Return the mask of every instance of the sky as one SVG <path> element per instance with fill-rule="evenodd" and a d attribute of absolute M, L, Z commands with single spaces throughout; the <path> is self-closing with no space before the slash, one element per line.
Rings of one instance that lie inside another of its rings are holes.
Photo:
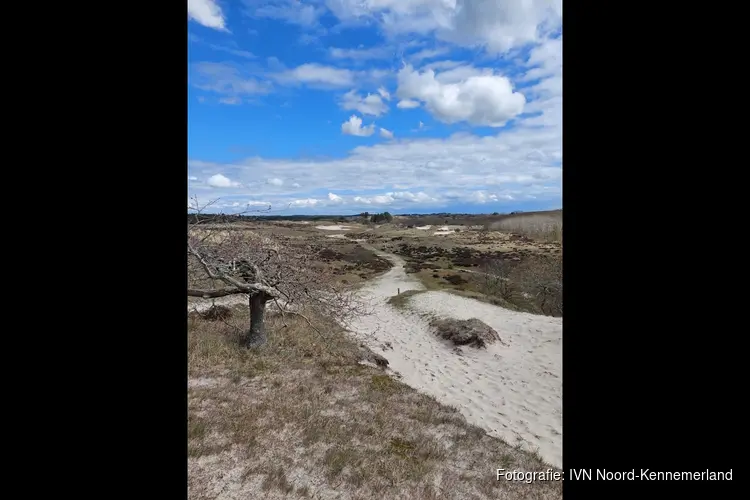
<path fill-rule="evenodd" d="M 444 212 L 481 213 L 558 209 L 562 207 L 562 0 L 188 0 L 188 207 L 214 202 L 207 211 L 230 213 L 269 209 L 272 214 L 356 214 L 361 212 L 422 213 Z"/>

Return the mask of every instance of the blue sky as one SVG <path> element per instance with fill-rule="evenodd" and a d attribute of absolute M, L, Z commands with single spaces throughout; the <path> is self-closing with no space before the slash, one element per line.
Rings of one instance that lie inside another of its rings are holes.
<path fill-rule="evenodd" d="M 188 0 L 188 205 L 212 203 L 211 210 L 229 213 L 270 206 L 275 214 L 343 214 L 386 211 L 393 213 L 526 211 L 561 208 L 562 183 L 562 0 Z"/>

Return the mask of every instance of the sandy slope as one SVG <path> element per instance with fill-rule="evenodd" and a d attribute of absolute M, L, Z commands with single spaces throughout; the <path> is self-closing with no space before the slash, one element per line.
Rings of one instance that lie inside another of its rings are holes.
<path fill-rule="evenodd" d="M 249 300 L 249 296 L 245 294 L 238 294 L 229 296 L 212 299 L 195 298 L 193 297 L 189 298 L 187 309 L 189 312 L 193 311 L 202 312 L 208 309 L 213 305 L 220 306 L 225 306 L 229 307 L 240 304 L 247 304 Z"/>
<path fill-rule="evenodd" d="M 363 296 L 374 306 L 375 314 L 358 318 L 353 326 L 355 331 L 372 349 L 383 354 L 389 360 L 391 368 L 402 376 L 402 381 L 437 398 L 440 402 L 457 407 L 468 420 L 512 444 L 522 442 L 527 449 L 538 450 L 543 459 L 555 466 L 562 466 L 562 319 L 516 312 L 444 292 L 431 291 L 416 295 L 409 300 L 410 312 L 402 312 L 385 303 L 398 290 L 423 289 L 422 285 L 405 273 L 403 260 L 396 256 L 377 252 L 394 263 L 392 269 L 363 289 Z M 462 347 L 463 356 L 453 352 L 453 346 L 435 337 L 428 328 L 425 315 L 455 317 L 461 319 L 478 318 L 496 329 L 506 345 L 494 344 L 484 350 Z M 394 349 L 384 351 L 380 346 L 389 341 Z"/>

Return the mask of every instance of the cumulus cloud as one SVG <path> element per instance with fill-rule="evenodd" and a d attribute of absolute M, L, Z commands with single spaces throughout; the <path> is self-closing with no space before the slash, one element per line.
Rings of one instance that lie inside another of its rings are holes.
<path fill-rule="evenodd" d="M 381 97 L 382 94 L 369 94 L 364 97 L 358 95 L 354 89 L 345 94 L 340 102 L 340 106 L 344 109 L 357 111 L 364 115 L 380 116 L 384 114 L 388 111 L 388 107 L 383 101 Z"/>
<path fill-rule="evenodd" d="M 388 101 L 391 99 L 391 96 L 387 89 L 381 86 L 378 90 L 378 92 L 382 98 Z"/>
<path fill-rule="evenodd" d="M 425 35 L 433 33 L 442 40 L 467 46 L 481 46 L 494 53 L 502 53 L 529 43 L 539 42 L 560 27 L 562 22 L 562 0 L 326 0 L 326 4 L 332 13 L 344 23 L 378 23 L 385 32 L 392 35 L 415 34 Z M 422 55 L 429 56 L 431 52 L 425 51 Z"/>
<path fill-rule="evenodd" d="M 208 186 L 216 188 L 224 188 L 235 187 L 240 184 L 231 180 L 227 177 L 220 173 L 214 175 L 210 177 L 207 181 Z"/>
<path fill-rule="evenodd" d="M 193 20 L 206 27 L 215 29 L 221 31 L 227 31 L 225 24 L 225 18 L 221 9 L 216 0 L 188 0 L 188 17 Z"/>
<path fill-rule="evenodd" d="M 425 103 L 427 110 L 436 118 L 445 123 L 453 123 L 465 121 L 473 125 L 480 125 L 496 127 L 502 126 L 509 120 L 522 112 L 526 101 L 524 95 L 519 92 L 515 92 L 509 79 L 503 76 L 494 74 L 490 70 L 480 75 L 473 75 L 460 82 L 445 83 L 440 81 L 432 69 L 421 72 L 406 64 L 398 73 L 398 85 L 397 96 L 403 99 L 417 99 Z"/>
<path fill-rule="evenodd" d="M 339 204 L 344 202 L 344 200 L 342 197 L 330 192 L 328 194 L 328 199 L 331 204 Z"/>
<path fill-rule="evenodd" d="M 384 138 L 388 139 L 392 139 L 394 136 L 393 132 L 381 127 L 379 131 L 381 137 Z"/>
<path fill-rule="evenodd" d="M 284 182 L 282 179 L 278 178 L 271 178 L 267 180 L 267 183 L 272 185 L 275 186 L 281 186 L 285 183 Z"/>
<path fill-rule="evenodd" d="M 506 52 L 513 48 L 529 43 L 541 41 L 545 35 L 559 27 L 562 22 L 562 0 L 464 0 L 457 3 L 459 7 L 455 12 L 451 29 L 443 30 L 441 34 L 445 39 L 469 45 L 476 43 L 484 44 L 488 50 L 495 52 Z"/>
<path fill-rule="evenodd" d="M 397 107 L 401 109 L 409 109 L 416 108 L 420 106 L 420 102 L 409 99 L 403 99 L 398 102 Z"/>
<path fill-rule="evenodd" d="M 352 115 L 348 121 L 344 122 L 341 126 L 342 133 L 348 135 L 359 136 L 364 137 L 372 135 L 374 132 L 375 125 L 371 124 L 364 127 L 362 127 L 362 119 L 356 116 L 357 115 Z"/>

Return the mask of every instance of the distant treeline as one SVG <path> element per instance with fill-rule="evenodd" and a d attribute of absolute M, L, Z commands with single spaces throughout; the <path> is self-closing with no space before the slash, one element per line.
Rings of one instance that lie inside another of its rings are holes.
<path fill-rule="evenodd" d="M 372 214 L 365 212 L 361 214 L 351 215 L 243 215 L 221 214 L 194 214 L 188 213 L 188 220 L 191 224 L 199 221 L 202 223 L 208 222 L 221 223 L 262 220 L 267 221 L 326 221 L 330 220 L 351 221 L 363 218 L 370 219 L 374 217 L 373 222 L 390 221 L 392 216 L 387 212 L 380 214 Z M 414 217 L 468 216 L 473 214 L 462 214 L 436 213 L 434 214 L 398 214 L 403 217 Z"/>
<path fill-rule="evenodd" d="M 203 223 L 206 222 L 225 223 L 260 220 L 269 221 L 306 221 L 337 220 L 352 220 L 358 218 L 360 215 L 350 215 L 346 216 L 334 215 L 242 215 L 220 214 L 194 214 L 188 213 L 188 222 L 193 223 L 199 221 Z"/>
<path fill-rule="evenodd" d="M 199 220 L 202 223 L 210 222 L 217 223 L 226 223 L 263 220 L 264 221 L 327 221 L 334 220 L 343 222 L 346 221 L 352 221 L 363 218 L 368 219 L 375 215 L 377 220 L 373 220 L 373 222 L 380 222 L 381 216 L 385 221 L 390 221 L 390 215 L 387 211 L 383 214 L 370 214 L 364 211 L 364 213 L 353 215 L 243 215 L 221 214 L 200 214 L 188 213 L 188 223 L 194 223 Z M 491 215 L 500 217 L 520 214 L 524 212 L 517 211 L 509 214 L 503 214 L 496 212 L 489 214 L 478 214 L 446 213 L 446 212 L 426 214 L 398 214 L 397 216 L 405 218 L 433 218 L 438 217 L 455 219 L 458 218 L 473 218 Z M 542 211 L 526 212 L 526 216 L 534 214 L 556 212 L 562 210 L 555 210 L 551 211 Z"/>

